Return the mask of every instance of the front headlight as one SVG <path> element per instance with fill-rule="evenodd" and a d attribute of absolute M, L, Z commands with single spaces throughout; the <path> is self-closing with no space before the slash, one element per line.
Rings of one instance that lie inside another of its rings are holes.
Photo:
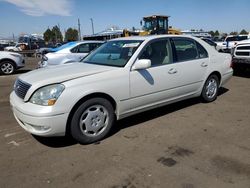
<path fill-rule="evenodd" d="M 34 92 L 30 100 L 31 103 L 46 106 L 50 106 L 54 105 L 58 98 L 61 94 L 65 88 L 65 86 L 61 84 L 55 84 L 47 86 L 41 88 Z"/>
<path fill-rule="evenodd" d="M 38 68 L 43 68 L 47 66 L 48 64 L 48 62 L 46 61 L 40 61 L 38 64 Z"/>

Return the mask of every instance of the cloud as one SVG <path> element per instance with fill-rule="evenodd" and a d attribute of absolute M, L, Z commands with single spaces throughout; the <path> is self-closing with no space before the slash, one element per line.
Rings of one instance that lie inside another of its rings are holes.
<path fill-rule="evenodd" d="M 49 1 L 45 0 L 3 0 L 9 3 L 13 4 L 20 8 L 20 12 L 21 11 L 27 15 L 34 16 L 57 15 L 62 16 L 70 16 L 71 14 L 71 7 L 70 0 L 53 0 Z"/>

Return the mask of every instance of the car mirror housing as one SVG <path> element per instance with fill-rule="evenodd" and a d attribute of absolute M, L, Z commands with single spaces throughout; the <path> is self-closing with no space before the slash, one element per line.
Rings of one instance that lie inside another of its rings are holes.
<path fill-rule="evenodd" d="M 137 60 L 132 67 L 132 70 L 139 70 L 146 69 L 150 67 L 151 67 L 151 60 L 149 59 L 139 59 L 141 60 Z"/>

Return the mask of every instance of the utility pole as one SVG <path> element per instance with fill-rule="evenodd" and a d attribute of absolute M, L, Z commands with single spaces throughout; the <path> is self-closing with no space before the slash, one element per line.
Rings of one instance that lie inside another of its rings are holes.
<path fill-rule="evenodd" d="M 81 34 L 80 23 L 80 19 L 78 17 L 78 38 L 80 42 L 81 40 Z"/>
<path fill-rule="evenodd" d="M 14 33 L 12 33 L 13 37 L 13 42 L 15 42 L 15 38 Z"/>
<path fill-rule="evenodd" d="M 94 27 L 93 20 L 94 19 L 90 18 L 92 26 L 92 34 L 94 34 Z"/>

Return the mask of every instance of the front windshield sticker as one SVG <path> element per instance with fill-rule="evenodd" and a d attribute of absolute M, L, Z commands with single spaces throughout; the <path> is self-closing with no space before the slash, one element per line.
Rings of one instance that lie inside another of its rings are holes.
<path fill-rule="evenodd" d="M 133 48 L 138 47 L 140 43 L 127 43 L 129 44 L 125 44 L 124 43 L 123 48 Z"/>

